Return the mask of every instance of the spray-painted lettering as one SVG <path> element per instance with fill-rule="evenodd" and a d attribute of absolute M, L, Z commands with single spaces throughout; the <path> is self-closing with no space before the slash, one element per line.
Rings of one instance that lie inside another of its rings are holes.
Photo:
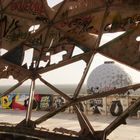
<path fill-rule="evenodd" d="M 36 2 L 26 2 L 20 1 L 22 2 L 12 2 L 11 6 L 11 10 L 15 10 L 23 12 L 28 12 L 29 13 L 42 15 L 42 14 L 44 11 L 44 7 L 42 3 Z"/>
<path fill-rule="evenodd" d="M 18 20 L 12 19 L 10 23 L 9 22 L 7 16 L 5 16 L 1 18 L 0 21 L 1 24 L 4 25 L 3 37 L 4 37 L 9 33 L 10 33 L 19 28 L 18 23 L 20 22 Z"/>
<path fill-rule="evenodd" d="M 85 17 L 80 18 L 80 17 L 73 20 L 69 22 L 69 21 L 64 22 L 59 26 L 64 27 L 65 27 L 65 26 L 71 29 L 68 30 L 68 32 L 76 32 L 74 33 L 78 32 L 76 33 L 88 32 L 95 27 L 92 26 L 94 25 L 91 25 L 93 18 L 89 16 Z"/>
<path fill-rule="evenodd" d="M 3 28 L 3 30 L 2 37 L 6 38 L 8 40 L 13 41 L 17 41 L 19 39 L 25 39 L 28 33 L 26 32 L 22 32 L 21 29 L 20 21 L 15 19 L 11 19 L 9 20 L 7 16 L 4 16 L 0 18 L 0 23 Z"/>

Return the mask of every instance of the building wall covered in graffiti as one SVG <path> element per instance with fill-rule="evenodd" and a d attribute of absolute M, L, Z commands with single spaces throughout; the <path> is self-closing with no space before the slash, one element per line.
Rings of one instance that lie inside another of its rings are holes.
<path fill-rule="evenodd" d="M 35 94 L 34 97 L 33 104 L 33 108 L 31 109 L 36 110 L 38 110 L 49 111 L 59 107 L 63 105 L 64 101 L 65 102 L 63 98 L 56 95 L 52 96 L 54 95 L 48 94 L 47 95 L 41 94 Z M 25 93 L 21 94 L 22 93 L 10 93 L 10 94 L 1 98 L 0 99 L 0 107 L 4 109 L 13 109 L 26 110 L 27 106 L 28 108 L 29 94 Z"/>
<path fill-rule="evenodd" d="M 108 115 L 118 116 L 119 115 L 140 96 L 135 95 L 133 96 L 129 95 L 125 96 L 121 96 L 113 95 L 115 96 L 110 96 L 106 98 L 99 98 L 86 101 L 78 104 L 81 111 L 85 112 L 87 114 L 91 115 L 95 114 Z M 34 97 L 33 104 L 33 108 L 31 108 L 35 111 L 51 111 L 55 109 L 60 107 L 66 102 L 64 98 L 60 97 L 59 95 L 49 94 L 42 94 L 36 93 Z M 10 94 L 1 98 L 0 99 L 0 108 L 3 109 L 11 109 L 22 110 L 26 110 L 28 106 L 29 94 L 25 93 L 10 93 Z M 74 113 L 74 110 L 72 106 L 65 110 L 62 110 L 66 112 L 69 113 Z M 137 115 L 137 112 L 140 108 L 138 108 L 138 110 L 133 113 L 133 115 Z"/>

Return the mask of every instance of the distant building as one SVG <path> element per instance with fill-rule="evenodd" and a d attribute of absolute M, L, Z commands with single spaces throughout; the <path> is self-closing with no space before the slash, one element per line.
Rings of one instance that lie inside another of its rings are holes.
<path fill-rule="evenodd" d="M 112 61 L 107 61 L 103 64 L 95 68 L 91 73 L 87 81 L 87 93 L 91 94 L 104 92 L 107 91 L 127 86 L 132 85 L 133 82 L 129 74 L 125 72 L 126 71 L 114 62 Z M 97 113 L 98 111 L 98 109 L 101 114 L 106 114 L 106 115 L 111 113 L 113 116 L 117 116 L 121 114 L 132 102 L 138 98 L 135 92 L 132 90 L 125 93 L 126 94 L 119 95 L 115 94 L 111 96 L 103 98 L 95 99 L 90 101 L 94 111 L 95 108 L 96 110 Z M 130 93 L 135 93 L 134 95 Z M 134 114 L 136 115 L 136 111 Z M 130 97 L 130 94 L 132 95 Z"/>
<path fill-rule="evenodd" d="M 126 87 L 124 86 L 132 85 L 132 80 L 129 74 L 124 71 L 120 66 L 116 64 L 112 61 L 105 61 L 107 62 L 103 62 L 105 63 L 95 68 L 91 73 L 87 81 L 87 87 L 88 93 L 97 92 L 95 93 L 99 92 L 99 93 L 104 91 L 108 91 L 116 88 Z"/>

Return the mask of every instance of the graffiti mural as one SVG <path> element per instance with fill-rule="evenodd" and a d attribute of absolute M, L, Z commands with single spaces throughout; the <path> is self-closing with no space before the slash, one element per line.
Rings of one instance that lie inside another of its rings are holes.
<path fill-rule="evenodd" d="M 41 94 L 36 94 L 34 95 L 33 104 L 33 108 L 31 109 L 36 110 L 49 111 L 54 109 L 57 108 L 61 107 L 65 102 L 65 100 L 59 96 L 55 96 L 48 94 L 47 95 Z M 10 94 L 1 98 L 0 99 L 0 107 L 2 108 L 9 109 L 13 109 L 26 110 L 28 106 L 29 99 L 29 95 L 25 93 L 24 94 L 16 93 L 10 93 Z"/>
<path fill-rule="evenodd" d="M 25 100 L 27 95 L 25 94 L 21 95 L 23 94 L 20 94 L 12 93 L 8 95 L 1 98 L 1 106 L 2 108 L 11 109 L 16 109 L 25 110 L 26 108 L 24 105 L 24 100 Z"/>
<path fill-rule="evenodd" d="M 46 95 L 48 96 L 42 96 L 40 102 L 40 110 L 50 111 L 52 108 L 53 99 L 51 95 Z"/>
<path fill-rule="evenodd" d="M 110 112 L 112 116 L 118 116 L 122 114 L 123 112 L 123 107 L 120 100 L 115 100 L 117 101 L 112 101 L 111 107 L 110 108 Z"/>
<path fill-rule="evenodd" d="M 64 104 L 64 99 L 61 97 L 56 97 L 58 96 L 54 97 L 54 107 L 58 109 L 59 108 Z"/>
<path fill-rule="evenodd" d="M 98 99 L 90 100 L 90 108 L 92 108 L 93 113 L 98 114 L 100 114 L 100 109 L 98 108 L 103 107 L 103 99 L 101 98 L 96 98 Z"/>
<path fill-rule="evenodd" d="M 134 103 L 134 101 L 138 98 L 136 97 L 130 96 L 129 99 L 126 97 L 120 97 L 118 100 L 118 96 L 111 96 L 106 99 L 107 102 L 105 103 L 103 98 L 99 98 L 90 100 L 86 102 L 80 102 L 77 104 L 79 108 L 82 112 L 94 114 L 101 114 L 101 115 L 106 113 L 106 115 L 108 115 L 117 116 L 121 114 L 124 109 L 125 111 L 126 106 L 128 106 Z M 48 94 L 42 94 L 36 93 L 34 96 L 32 109 L 35 111 L 52 111 L 55 109 L 57 109 L 64 105 L 66 103 L 65 99 L 60 96 Z M 22 93 L 10 93 L 10 94 L 1 98 L 0 99 L 0 108 L 5 109 L 7 109 L 26 110 L 28 106 L 29 96 L 30 95 L 26 93 L 20 94 Z M 74 113 L 75 111 L 76 110 L 72 107 L 69 107 L 69 109 L 63 110 L 61 111 L 63 112 Z M 137 113 L 139 109 L 140 111 L 140 107 L 139 107 L 131 113 L 130 116 L 137 116 Z"/>

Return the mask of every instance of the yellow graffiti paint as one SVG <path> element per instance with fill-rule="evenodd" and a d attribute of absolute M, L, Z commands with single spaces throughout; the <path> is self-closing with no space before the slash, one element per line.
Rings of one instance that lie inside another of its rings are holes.
<path fill-rule="evenodd" d="M 1 102 L 2 108 L 10 108 L 10 106 L 12 102 L 11 100 L 9 103 L 8 98 L 9 97 L 5 96 L 1 98 Z"/>

